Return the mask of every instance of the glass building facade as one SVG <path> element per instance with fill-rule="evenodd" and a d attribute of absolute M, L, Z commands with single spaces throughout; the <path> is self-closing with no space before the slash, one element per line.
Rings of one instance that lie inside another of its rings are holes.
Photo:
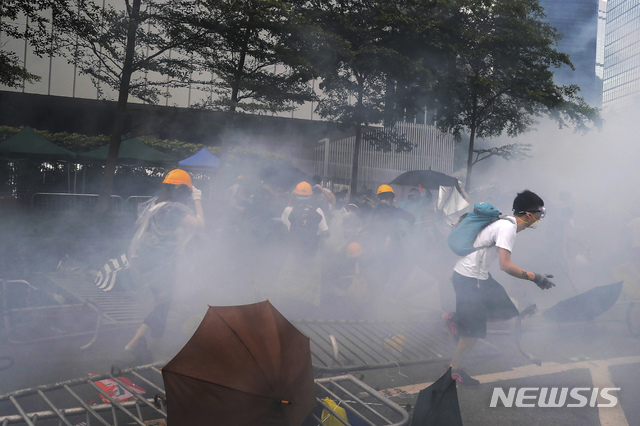
<path fill-rule="evenodd" d="M 600 107 L 602 98 L 602 85 L 601 80 L 596 74 L 597 63 L 596 59 L 599 21 L 599 0 L 540 0 L 540 4 L 544 9 L 547 16 L 546 21 L 558 30 L 563 37 L 558 44 L 558 50 L 568 54 L 575 68 L 575 72 L 566 66 L 554 71 L 554 76 L 555 83 L 563 85 L 576 84 L 582 89 L 580 93 L 590 105 Z"/>
<path fill-rule="evenodd" d="M 607 5 L 607 17 L 604 56 L 604 70 L 603 109 L 620 109 L 635 105 L 640 105 L 640 0 L 608 0 Z"/>

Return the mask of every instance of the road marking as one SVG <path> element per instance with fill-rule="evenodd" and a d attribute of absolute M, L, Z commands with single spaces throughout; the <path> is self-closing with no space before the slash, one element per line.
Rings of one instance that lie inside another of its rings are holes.
<path fill-rule="evenodd" d="M 616 365 L 623 365 L 635 363 L 640 363 L 640 356 L 631 356 L 600 360 L 590 360 L 563 364 L 552 362 L 544 362 L 541 367 L 531 364 L 514 368 L 508 371 L 474 376 L 482 384 L 517 379 L 542 375 L 553 374 L 578 369 L 590 369 L 593 378 L 594 376 L 593 368 L 595 371 L 594 386 L 596 380 L 602 382 L 611 381 L 607 368 Z M 393 397 L 417 394 L 421 390 L 432 384 L 434 382 L 426 382 L 426 383 L 410 385 L 392 388 L 384 389 L 380 391 L 385 397 Z M 607 370 L 607 377 L 602 376 L 601 369 Z"/>

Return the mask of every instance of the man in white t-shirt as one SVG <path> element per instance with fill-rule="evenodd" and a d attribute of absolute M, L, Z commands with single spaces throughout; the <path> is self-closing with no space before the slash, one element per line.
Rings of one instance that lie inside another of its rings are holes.
<path fill-rule="evenodd" d="M 543 200 L 528 189 L 516 195 L 513 204 L 514 216 L 507 216 L 490 224 L 479 232 L 474 242 L 475 251 L 459 259 L 455 266 L 452 280 L 456 296 L 456 312 L 442 314 L 451 333 L 457 340 L 457 346 L 451 361 L 452 377 L 463 385 L 477 385 L 479 381 L 469 376 L 462 368 L 463 359 L 472 349 L 478 338 L 485 338 L 487 320 L 506 320 L 516 317 L 519 312 L 501 285 L 493 279 L 488 270 L 489 266 L 498 259 L 501 270 L 514 277 L 535 282 L 541 289 L 548 289 L 555 286 L 546 275 L 526 271 L 510 261 L 517 233 L 527 228 L 534 229 L 546 213 Z"/>

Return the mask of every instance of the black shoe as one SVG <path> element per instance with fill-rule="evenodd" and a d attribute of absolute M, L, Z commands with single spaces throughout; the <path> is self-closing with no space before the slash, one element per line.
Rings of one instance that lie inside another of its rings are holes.
<path fill-rule="evenodd" d="M 477 386 L 481 383 L 476 379 L 475 379 L 470 376 L 462 369 L 451 369 L 451 377 L 455 380 L 461 385 L 466 386 Z"/>

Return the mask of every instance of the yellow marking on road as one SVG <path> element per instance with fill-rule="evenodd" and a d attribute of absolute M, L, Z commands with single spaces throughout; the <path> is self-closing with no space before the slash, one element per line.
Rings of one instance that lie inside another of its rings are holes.
<path fill-rule="evenodd" d="M 588 369 L 606 367 L 636 363 L 640 363 L 640 356 L 630 356 L 601 360 L 590 360 L 564 364 L 553 362 L 544 362 L 541 367 L 531 364 L 514 368 L 508 371 L 481 375 L 473 375 L 481 384 L 498 382 L 500 381 L 518 379 L 535 376 L 559 373 L 576 369 Z M 420 391 L 434 382 L 427 382 L 425 383 L 417 384 L 385 389 L 381 391 L 382 394 L 389 397 L 417 394 Z"/>

